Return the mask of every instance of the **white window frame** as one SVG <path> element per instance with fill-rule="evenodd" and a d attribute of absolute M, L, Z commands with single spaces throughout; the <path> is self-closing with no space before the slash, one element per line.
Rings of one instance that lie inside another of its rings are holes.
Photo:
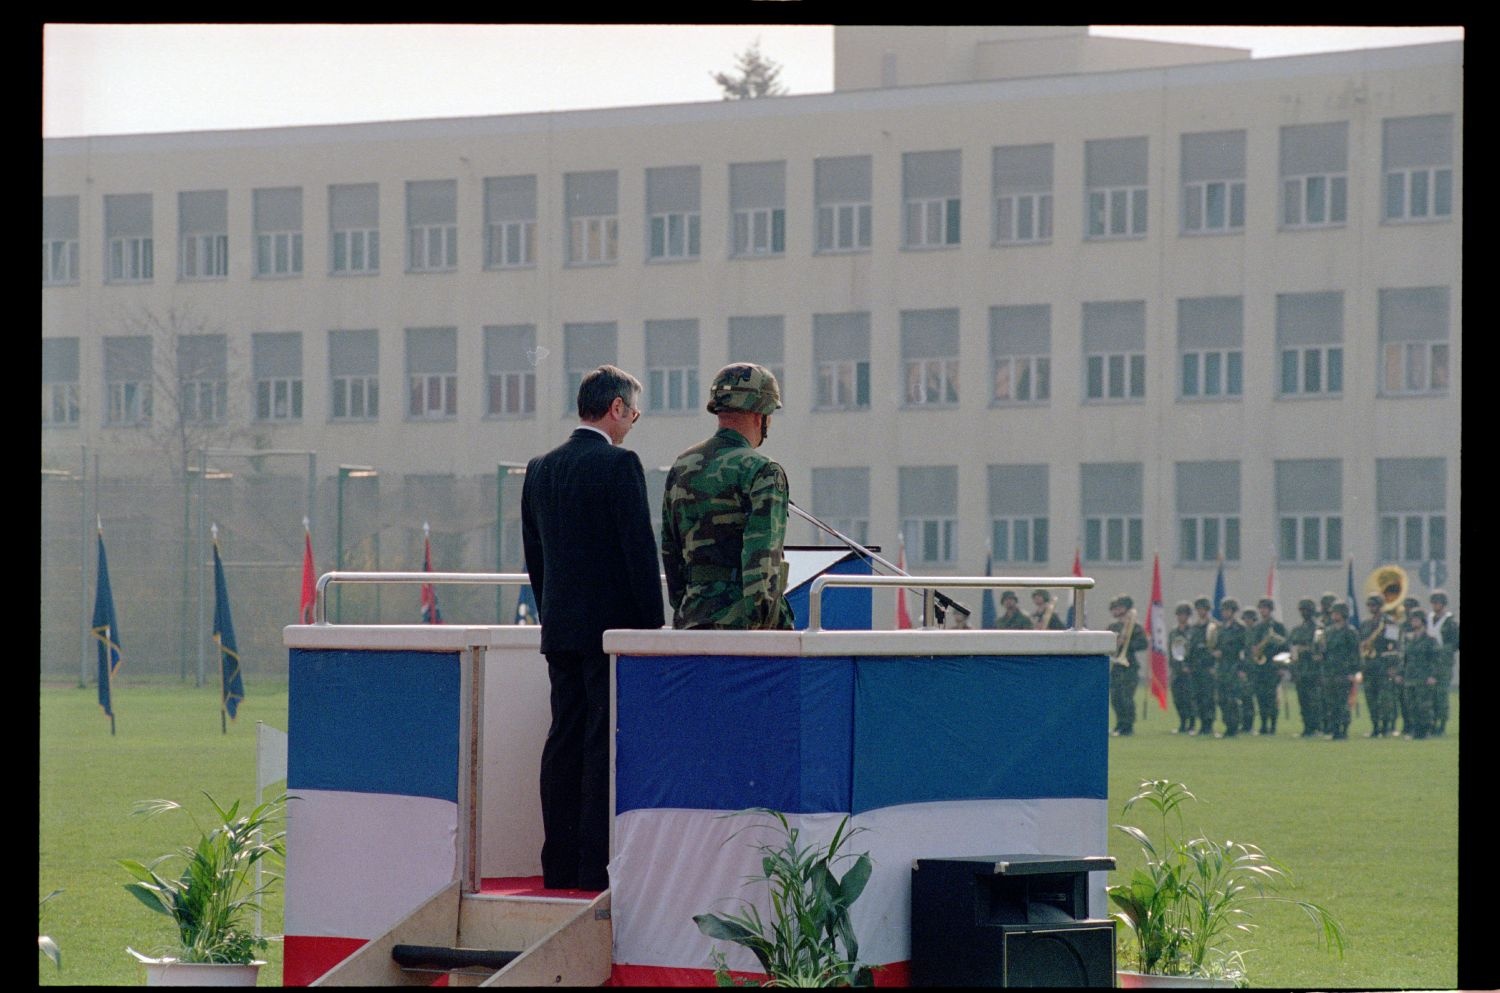
<path fill-rule="evenodd" d="M 456 223 L 414 224 L 408 226 L 408 272 L 438 272 L 456 270 L 458 262 L 458 236 Z"/>
<path fill-rule="evenodd" d="M 868 545 L 869 521 L 867 517 L 829 516 L 824 520 L 834 529 L 862 544 Z M 843 542 L 820 529 L 816 529 L 815 543 L 821 546 L 844 546 Z"/>
<path fill-rule="evenodd" d="M 614 264 L 618 258 L 618 215 L 592 215 L 570 217 L 570 233 L 568 249 L 570 265 Z"/>
<path fill-rule="evenodd" d="M 486 256 L 486 268 L 493 269 L 529 268 L 535 265 L 535 242 L 536 220 L 514 220 L 490 223 L 487 227 Z"/>
<path fill-rule="evenodd" d="M 1178 562 L 1182 564 L 1198 564 L 1216 561 L 1220 556 L 1227 562 L 1239 562 L 1242 550 L 1242 538 L 1241 515 L 1237 513 L 1179 515 L 1178 520 Z M 1209 524 L 1213 525 L 1214 548 L 1209 548 Z M 1187 528 L 1191 528 L 1191 548 L 1190 546 Z"/>
<path fill-rule="evenodd" d="M 266 377 L 256 381 L 256 421 L 301 421 L 303 414 L 303 379 L 299 377 Z"/>
<path fill-rule="evenodd" d="M 677 412 L 693 412 L 697 410 L 699 394 L 698 373 L 696 366 L 678 366 L 674 367 L 652 367 L 648 369 L 647 401 L 651 411 L 664 413 Z"/>
<path fill-rule="evenodd" d="M 74 426 L 78 424 L 80 415 L 79 396 L 79 384 L 75 382 L 42 383 L 42 424 L 49 427 Z"/>
<path fill-rule="evenodd" d="M 1132 563 L 1143 561 L 1143 517 L 1138 514 L 1107 514 L 1086 516 L 1083 521 L 1084 529 L 1084 557 L 1092 562 L 1121 563 Z M 1115 552 L 1112 545 L 1119 544 L 1119 551 Z"/>
<path fill-rule="evenodd" d="M 59 285 L 76 283 L 79 278 L 79 241 L 75 239 L 42 239 L 43 267 L 42 285 Z"/>
<path fill-rule="evenodd" d="M 1452 168 L 1448 166 L 1431 166 L 1389 171 L 1385 172 L 1386 192 L 1384 207 L 1384 220 L 1391 222 L 1424 222 L 1450 219 L 1452 215 Z M 1415 187 L 1418 176 L 1424 177 L 1425 188 L 1419 197 Z M 1399 211 L 1392 212 L 1392 198 L 1398 189 L 1400 198 Z M 1445 203 L 1439 200 L 1439 188 L 1445 188 Z"/>
<path fill-rule="evenodd" d="M 112 237 L 108 242 L 108 283 L 137 283 L 152 281 L 154 274 L 154 257 L 153 238 L 149 236 Z"/>
<path fill-rule="evenodd" d="M 1185 184 L 1182 231 L 1189 234 L 1212 234 L 1242 232 L 1244 228 L 1246 183 L 1242 179 L 1204 181 Z M 1222 206 L 1222 217 L 1213 217 L 1213 192 L 1219 190 L 1219 202 Z"/>
<path fill-rule="evenodd" d="M 911 358 L 904 360 L 905 386 L 905 406 L 935 406 L 948 407 L 957 406 L 959 402 L 958 388 L 959 360 L 956 356 Z"/>
<path fill-rule="evenodd" d="M 818 388 L 816 410 L 857 410 L 869 408 L 869 360 L 828 360 L 817 363 Z M 865 379 L 866 395 L 864 401 L 860 402 L 859 389 L 861 375 Z"/>
<path fill-rule="evenodd" d="M 1347 222 L 1348 206 L 1348 172 L 1335 172 L 1282 177 L 1282 229 L 1308 229 L 1344 226 Z M 1314 219 L 1315 192 L 1321 190 L 1320 217 Z"/>
<path fill-rule="evenodd" d="M 1043 244 L 1051 242 L 1053 229 L 1053 195 L 1049 192 L 1039 193 L 1018 193 L 998 196 L 995 201 L 995 245 L 1023 244 Z"/>
<path fill-rule="evenodd" d="M 228 233 L 193 233 L 181 235 L 180 266 L 180 278 L 187 280 L 208 280 L 226 278 L 228 273 Z"/>
<path fill-rule="evenodd" d="M 300 276 L 303 270 L 302 235 L 301 230 L 272 230 L 256 232 L 256 251 L 255 268 L 257 278 L 266 278 Z"/>
<path fill-rule="evenodd" d="M 871 249 L 872 201 L 860 201 L 832 201 L 818 204 L 818 253 L 823 254 L 866 252 Z M 829 240 L 825 241 L 824 236 L 825 231 L 830 235 Z"/>
<path fill-rule="evenodd" d="M 332 232 L 330 242 L 330 271 L 336 274 L 373 274 L 379 272 L 379 228 L 366 228 L 349 228 L 337 229 Z"/>
<path fill-rule="evenodd" d="M 152 418 L 152 385 L 149 381 L 133 380 L 118 380 L 107 383 L 107 426 L 129 427 L 150 425 Z"/>
<path fill-rule="evenodd" d="M 533 370 L 512 370 L 487 373 L 486 415 L 496 417 L 523 417 L 535 414 L 536 392 L 536 376 Z"/>
<path fill-rule="evenodd" d="M 1280 562 L 1311 564 L 1339 563 L 1343 561 L 1342 514 L 1335 512 L 1320 513 L 1306 512 L 1302 513 L 1277 513 L 1277 545 Z M 1319 548 L 1315 555 L 1308 555 L 1309 541 L 1318 543 Z M 1289 533 L 1293 542 L 1290 546 L 1287 541 Z M 1336 532 L 1338 536 L 1335 544 L 1332 535 Z"/>
<path fill-rule="evenodd" d="M 330 404 L 330 419 L 336 421 L 372 421 L 377 419 L 379 394 L 378 377 L 374 375 L 341 375 L 332 377 Z M 360 408 L 359 413 L 354 410 L 355 406 Z M 343 414 L 337 411 L 343 406 Z"/>
<path fill-rule="evenodd" d="M 457 372 L 408 374 L 408 395 L 407 420 L 451 420 L 457 417 Z"/>
<path fill-rule="evenodd" d="M 956 563 L 958 554 L 957 531 L 958 518 L 942 516 L 905 517 L 902 521 L 903 534 L 907 537 L 906 546 L 908 562 L 918 564 L 944 566 Z"/>
<path fill-rule="evenodd" d="M 179 414 L 182 421 L 188 423 L 216 424 L 225 422 L 227 414 L 227 381 L 219 379 L 194 379 L 180 382 Z"/>
<path fill-rule="evenodd" d="M 1180 399 L 1191 400 L 1215 401 L 1240 398 L 1243 394 L 1243 349 L 1194 349 L 1180 352 L 1178 394 Z M 1231 366 L 1238 366 L 1238 383 L 1231 382 Z M 1192 392 L 1189 391 L 1188 370 L 1190 364 L 1193 371 Z M 1209 369 L 1211 364 L 1216 364 L 1217 368 Z"/>
<path fill-rule="evenodd" d="M 1331 344 L 1282 347 L 1280 351 L 1280 360 L 1277 371 L 1278 383 L 1278 396 L 1283 398 L 1302 397 L 1338 397 L 1342 395 L 1343 375 L 1343 345 Z M 1295 390 L 1286 390 L 1286 359 L 1289 352 L 1296 354 Z M 1318 352 L 1317 365 L 1318 388 L 1309 388 L 1307 376 L 1310 368 L 1310 360 L 1312 352 Z M 1333 356 L 1336 352 L 1338 356 L 1338 388 L 1334 389 L 1329 386 L 1330 371 L 1334 368 Z"/>
<path fill-rule="evenodd" d="M 1096 187 L 1088 189 L 1086 208 L 1087 240 L 1097 240 L 1140 238 L 1146 236 L 1149 222 L 1148 186 Z M 1117 211 L 1123 211 L 1123 217 L 1116 217 Z"/>
<path fill-rule="evenodd" d="M 653 261 L 664 260 L 676 261 L 694 259 L 700 257 L 701 241 L 701 211 L 668 211 L 648 215 L 648 259 Z"/>
<path fill-rule="evenodd" d="M 991 404 L 1046 404 L 1050 402 L 1050 355 L 1007 355 L 995 357 L 991 362 Z M 999 396 L 1000 370 L 1002 366 L 1009 369 L 1007 377 L 1010 396 Z M 1026 396 L 1020 396 L 1022 383 L 1026 384 Z"/>
<path fill-rule="evenodd" d="M 785 207 L 742 209 L 733 211 L 731 254 L 736 257 L 759 256 L 777 256 L 785 253 Z"/>
<path fill-rule="evenodd" d="M 1444 395 L 1448 392 L 1450 349 L 1447 340 L 1382 342 L 1380 383 L 1382 396 L 1409 396 Z"/>
<path fill-rule="evenodd" d="M 1146 385 L 1145 364 L 1146 353 L 1142 350 L 1129 352 L 1086 353 L 1084 399 L 1086 403 L 1126 403 L 1144 401 Z M 1093 372 L 1096 362 L 1100 370 L 1099 380 L 1102 392 L 1096 396 L 1092 388 Z"/>
<path fill-rule="evenodd" d="M 904 248 L 945 248 L 959 245 L 961 232 L 960 196 L 943 196 L 939 197 L 911 198 L 904 201 Z M 959 215 L 957 224 L 949 224 L 955 215 Z M 959 230 L 949 230 L 956 226 Z"/>
<path fill-rule="evenodd" d="M 991 552 L 996 563 L 1043 564 L 1048 561 L 1049 519 L 1046 515 L 1009 515 L 991 517 Z M 1018 551 L 1024 543 L 1025 548 L 1024 555 Z"/>
<path fill-rule="evenodd" d="M 1429 560 L 1446 561 L 1446 515 L 1443 511 L 1386 512 L 1380 515 L 1379 524 L 1380 561 L 1396 561 L 1416 564 Z"/>

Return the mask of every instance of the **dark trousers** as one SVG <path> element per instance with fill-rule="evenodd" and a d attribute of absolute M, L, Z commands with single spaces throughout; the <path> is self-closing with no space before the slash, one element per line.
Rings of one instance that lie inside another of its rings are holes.
<path fill-rule="evenodd" d="M 1275 730 L 1277 723 L 1277 707 L 1276 692 L 1280 677 L 1280 672 L 1271 662 L 1257 666 L 1252 678 L 1256 703 L 1260 717 L 1260 723 L 1263 730 Z"/>
<path fill-rule="evenodd" d="M 1139 681 L 1139 674 L 1134 668 L 1112 664 L 1110 684 L 1111 697 L 1116 717 L 1116 728 L 1125 733 L 1132 732 L 1135 718 L 1135 702 L 1134 697 Z"/>
<path fill-rule="evenodd" d="M 609 655 L 601 653 L 550 653 L 547 658 L 551 688 L 551 724 L 541 758 L 540 787 L 545 840 L 541 856 L 545 887 L 601 891 L 608 888 L 609 784 Z"/>

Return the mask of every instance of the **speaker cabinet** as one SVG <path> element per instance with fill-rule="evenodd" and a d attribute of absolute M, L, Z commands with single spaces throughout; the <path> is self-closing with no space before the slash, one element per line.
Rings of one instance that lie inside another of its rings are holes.
<path fill-rule="evenodd" d="M 1114 869 L 1113 858 L 1042 855 L 1006 855 L 1002 856 L 914 860 L 912 872 L 911 935 L 911 981 L 914 986 L 1047 987 L 1113 987 L 1115 983 L 1115 921 L 1088 918 L 1087 873 Z"/>

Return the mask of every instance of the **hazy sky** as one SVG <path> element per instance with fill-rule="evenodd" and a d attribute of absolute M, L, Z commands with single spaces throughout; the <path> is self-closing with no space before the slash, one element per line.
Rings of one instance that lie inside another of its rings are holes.
<path fill-rule="evenodd" d="M 721 94 L 709 73 L 732 68 L 737 54 L 759 38 L 764 55 L 783 65 L 781 80 L 794 95 L 832 90 L 832 27 L 809 25 L 488 25 L 50 24 L 44 26 L 42 132 L 44 137 L 236 128 L 497 114 L 717 100 Z M 1255 58 L 1461 39 L 1462 27 L 1210 27 L 1129 25 L 1092 27 L 1093 34 L 1249 48 Z"/>

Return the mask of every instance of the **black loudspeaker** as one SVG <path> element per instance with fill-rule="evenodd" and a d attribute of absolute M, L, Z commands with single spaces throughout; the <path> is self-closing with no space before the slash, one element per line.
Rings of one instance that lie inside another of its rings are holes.
<path fill-rule="evenodd" d="M 913 986 L 1037 987 L 1113 987 L 1115 983 L 1115 921 L 1088 918 L 1087 873 L 1114 869 L 1115 859 L 1101 856 L 1004 855 L 1000 856 L 914 860 L 912 871 L 911 928 L 911 982 Z"/>

